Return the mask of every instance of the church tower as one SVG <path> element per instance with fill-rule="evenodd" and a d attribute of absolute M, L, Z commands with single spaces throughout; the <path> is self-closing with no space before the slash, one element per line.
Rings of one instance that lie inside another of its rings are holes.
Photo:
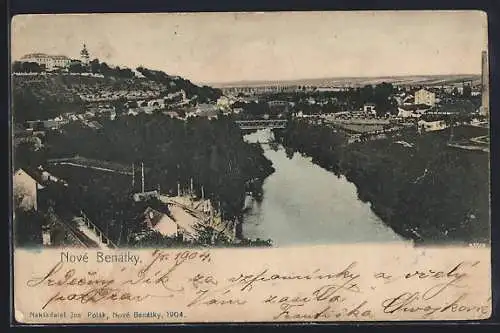
<path fill-rule="evenodd" d="M 83 64 L 87 65 L 89 62 L 89 57 L 90 59 L 89 53 L 86 47 L 86 45 L 84 42 L 83 47 L 83 48 L 80 53 L 81 60 Z"/>

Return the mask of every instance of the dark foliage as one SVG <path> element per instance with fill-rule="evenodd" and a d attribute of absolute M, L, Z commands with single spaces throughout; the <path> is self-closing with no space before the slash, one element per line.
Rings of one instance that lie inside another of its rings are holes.
<path fill-rule="evenodd" d="M 16 209 L 14 216 L 14 242 L 16 247 L 38 247 L 42 245 L 42 218 L 37 212 L 32 210 L 26 211 L 22 209 Z"/>
<path fill-rule="evenodd" d="M 397 232 L 406 237 L 422 243 L 457 242 L 483 242 L 489 240 L 489 181 L 488 154 L 481 152 L 460 150 L 446 147 L 450 134 L 448 130 L 425 134 L 420 136 L 411 131 L 397 138 L 415 144 L 411 149 L 395 143 L 393 139 L 378 140 L 346 145 L 341 135 L 321 126 L 292 122 L 281 138 L 285 146 L 312 157 L 314 162 L 338 175 L 344 175 L 357 186 L 359 198 L 364 201 L 371 202 L 373 211 Z M 487 134 L 487 130 L 463 126 L 454 129 L 455 136 L 462 138 L 475 136 L 479 130 Z"/>
<path fill-rule="evenodd" d="M 240 217 L 246 190 L 255 184 L 254 180 L 263 179 L 273 172 L 271 164 L 263 155 L 262 149 L 259 145 L 245 143 L 238 127 L 229 119 L 223 117 L 213 121 L 203 118 L 194 118 L 186 122 L 161 115 L 140 115 L 136 117 L 123 117 L 113 121 L 105 122 L 103 129 L 96 131 L 75 123 L 66 126 L 62 134 L 53 134 L 46 139 L 50 144 L 47 157 L 73 156 L 76 154 L 94 159 L 117 162 L 130 167 L 135 164 L 135 187 L 132 187 L 132 176 L 100 172 L 87 169 L 51 166 L 51 170 L 69 183 L 71 193 L 60 198 L 63 205 L 81 207 L 106 232 L 114 239 L 123 241 L 123 235 L 131 231 L 123 229 L 122 221 L 133 221 L 145 207 L 131 207 L 130 193 L 140 190 L 140 163 L 143 162 L 145 167 L 145 184 L 146 190 L 161 188 L 162 193 L 177 194 L 177 182 L 184 189 L 189 188 L 192 177 L 196 194 L 200 196 L 202 185 L 206 197 L 211 199 L 216 206 L 221 209 L 225 218 L 230 219 Z"/>
<path fill-rule="evenodd" d="M 15 61 L 12 66 L 12 72 L 17 73 L 40 73 L 44 71 L 44 68 L 37 63 L 35 62 L 27 62 Z"/>

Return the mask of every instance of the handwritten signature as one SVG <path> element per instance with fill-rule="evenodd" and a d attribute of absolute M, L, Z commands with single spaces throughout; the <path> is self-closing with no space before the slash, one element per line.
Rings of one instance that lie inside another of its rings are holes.
<path fill-rule="evenodd" d="M 216 274 L 210 271 L 212 258 L 209 251 L 178 251 L 154 250 L 146 261 L 137 267 L 123 267 L 111 276 L 96 270 L 85 270 L 85 266 L 75 266 L 59 260 L 44 273 L 30 278 L 24 284 L 29 288 L 49 290 L 49 295 L 42 301 L 41 310 L 57 304 L 66 303 L 95 304 L 104 302 L 137 304 L 156 298 L 173 298 L 187 308 L 208 307 L 241 307 L 264 306 L 273 320 L 373 320 L 380 313 L 390 316 L 399 317 L 403 314 L 418 314 L 425 318 L 440 313 L 458 312 L 485 315 L 490 311 L 490 305 L 471 302 L 469 287 L 471 271 L 478 267 L 479 262 L 459 262 L 444 270 L 432 269 L 422 269 L 397 273 L 389 271 L 366 273 L 358 262 L 350 262 L 337 271 L 329 272 L 318 268 L 306 273 L 284 273 L 269 267 L 254 271 L 242 271 L 225 277 L 223 272 Z M 385 292 L 376 294 L 377 287 Z"/>

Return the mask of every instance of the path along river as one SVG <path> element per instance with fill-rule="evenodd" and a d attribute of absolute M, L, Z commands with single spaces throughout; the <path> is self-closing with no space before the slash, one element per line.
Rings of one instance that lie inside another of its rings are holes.
<path fill-rule="evenodd" d="M 287 157 L 285 150 L 281 145 L 272 149 L 268 143 L 272 137 L 272 132 L 268 130 L 261 130 L 244 136 L 247 142 L 259 142 L 263 146 L 265 157 L 271 161 L 276 171 L 267 178 L 263 185 L 263 197 L 261 202 L 253 201 L 249 210 L 245 213 L 242 233 L 244 237 L 252 239 L 271 239 L 274 246 L 351 243 L 356 242 L 406 242 L 374 214 L 369 203 L 364 203 L 358 199 L 356 187 L 343 176 L 339 177 L 313 163 L 310 158 L 295 153 L 291 159 Z"/>

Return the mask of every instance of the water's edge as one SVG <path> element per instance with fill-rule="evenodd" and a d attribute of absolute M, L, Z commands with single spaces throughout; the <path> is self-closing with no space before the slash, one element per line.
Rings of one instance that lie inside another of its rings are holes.
<path fill-rule="evenodd" d="M 265 157 L 271 161 L 276 171 L 265 179 L 263 186 L 263 197 L 261 203 L 253 200 L 244 216 L 242 227 L 242 233 L 244 237 L 254 239 L 271 239 L 274 246 L 316 244 L 371 242 L 407 242 L 397 234 L 374 214 L 369 204 L 359 200 L 355 185 L 346 180 L 343 176 L 339 177 L 313 163 L 311 159 L 296 153 L 289 159 L 283 147 L 263 143 L 272 138 L 272 132 L 264 130 L 245 135 L 245 141 L 254 143 L 259 142 L 263 145 Z"/>

